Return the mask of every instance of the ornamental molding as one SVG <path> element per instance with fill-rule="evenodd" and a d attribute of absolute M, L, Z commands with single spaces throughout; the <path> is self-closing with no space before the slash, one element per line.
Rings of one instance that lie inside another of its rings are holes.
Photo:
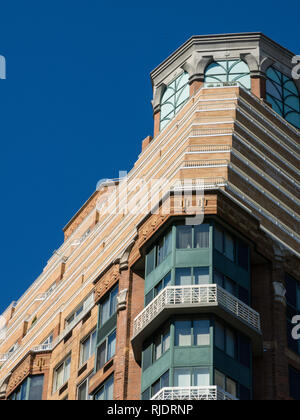
<path fill-rule="evenodd" d="M 112 266 L 109 270 L 98 279 L 95 288 L 94 293 L 95 301 L 96 305 L 102 298 L 119 280 L 120 279 L 119 264 L 117 264 Z"/>
<path fill-rule="evenodd" d="M 10 395 L 15 389 L 19 387 L 22 383 L 28 376 L 35 375 L 45 374 L 49 370 L 50 366 L 51 353 L 47 353 L 35 354 L 30 353 L 16 368 L 11 374 L 7 385 L 6 392 L 6 396 Z"/>

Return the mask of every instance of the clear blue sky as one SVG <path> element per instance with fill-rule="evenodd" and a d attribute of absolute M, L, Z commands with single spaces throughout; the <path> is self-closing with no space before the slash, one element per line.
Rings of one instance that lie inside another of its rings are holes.
<path fill-rule="evenodd" d="M 2 223 L 0 312 L 13 300 L 17 300 L 40 273 L 53 252 L 63 241 L 62 228 L 93 192 L 99 179 L 118 176 L 119 170 L 129 170 L 140 152 L 142 139 L 152 132 L 151 86 L 149 72 L 192 35 L 235 32 L 261 31 L 296 53 L 300 54 L 299 1 L 291 1 L 280 6 L 274 1 L 205 2 L 197 1 L 166 1 L 138 2 L 114 2 L 114 7 L 106 6 L 107 2 L 96 0 L 2 0 L 0 7 L 0 54 L 7 58 L 7 81 L 0 80 L 0 119 L 1 135 L 0 170 L 1 196 L 0 219 Z"/>

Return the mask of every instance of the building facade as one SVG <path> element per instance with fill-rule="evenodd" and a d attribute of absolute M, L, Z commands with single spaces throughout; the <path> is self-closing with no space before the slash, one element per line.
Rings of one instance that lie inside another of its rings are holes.
<path fill-rule="evenodd" d="M 300 313 L 300 190 L 300 80 L 292 77 L 292 53 L 259 32 L 238 34 L 192 37 L 151 73 L 153 89 L 154 133 L 142 142 L 142 152 L 133 168 L 126 177 L 101 183 L 95 192 L 64 229 L 64 242 L 48 262 L 43 272 L 19 300 L 11 304 L 2 316 L 6 323 L 0 333 L 0 398 L 6 400 L 172 400 L 183 399 L 206 400 L 273 400 L 300 399 L 300 343 L 292 337 L 293 318 Z"/>

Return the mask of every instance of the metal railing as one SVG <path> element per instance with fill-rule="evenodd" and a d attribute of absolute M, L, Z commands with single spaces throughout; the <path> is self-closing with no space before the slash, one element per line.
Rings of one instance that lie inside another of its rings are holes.
<path fill-rule="evenodd" d="M 183 306 L 187 305 L 204 306 L 208 306 L 212 305 L 216 306 L 220 306 L 229 313 L 247 324 L 258 332 L 260 333 L 261 329 L 260 324 L 260 315 L 254 310 L 234 296 L 216 284 L 208 284 L 206 285 L 176 286 L 168 286 L 134 319 L 134 326 L 133 337 L 137 336 L 139 333 L 167 307 L 174 306 Z"/>
<path fill-rule="evenodd" d="M 237 398 L 226 392 L 222 388 L 215 386 L 208 386 L 204 387 L 167 387 L 162 389 L 156 394 L 150 400 L 207 400 L 237 400 Z"/>

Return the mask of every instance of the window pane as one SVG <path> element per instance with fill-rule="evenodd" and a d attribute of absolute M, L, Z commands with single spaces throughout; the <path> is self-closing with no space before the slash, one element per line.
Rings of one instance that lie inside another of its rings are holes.
<path fill-rule="evenodd" d="M 224 287 L 223 280 L 223 275 L 217 271 L 215 271 L 214 274 L 214 283 L 220 286 L 220 287 Z"/>
<path fill-rule="evenodd" d="M 154 356 L 155 360 L 156 360 L 161 357 L 162 353 L 162 347 L 161 336 L 158 336 L 155 341 L 154 346 Z"/>
<path fill-rule="evenodd" d="M 149 254 L 147 256 L 147 275 L 151 273 L 154 270 L 155 266 L 155 248 L 153 248 Z"/>
<path fill-rule="evenodd" d="M 109 319 L 110 307 L 109 298 L 108 298 L 101 304 L 100 313 L 100 320 L 101 326 Z"/>
<path fill-rule="evenodd" d="M 78 391 L 78 399 L 79 401 L 83 401 L 87 400 L 87 381 L 86 381 L 81 385 L 79 386 Z"/>
<path fill-rule="evenodd" d="M 172 249 L 172 231 L 171 231 L 166 235 L 165 240 L 164 249 L 165 247 L 164 254 L 165 258 L 171 253 Z"/>
<path fill-rule="evenodd" d="M 190 369 L 183 369 L 179 368 L 181 369 L 175 369 L 174 372 L 174 383 L 175 387 L 190 387 L 191 385 L 191 376 Z"/>
<path fill-rule="evenodd" d="M 149 291 L 145 297 L 145 308 L 153 299 L 153 290 L 150 291 L 150 293 Z"/>
<path fill-rule="evenodd" d="M 227 329 L 226 332 L 226 353 L 233 358 L 235 357 L 235 347 L 236 343 L 235 339 L 235 335 L 231 330 Z"/>
<path fill-rule="evenodd" d="M 82 343 L 82 346 L 81 365 L 85 363 L 89 358 L 90 346 L 90 336 L 86 341 Z"/>
<path fill-rule="evenodd" d="M 191 336 L 191 321 L 176 321 L 175 324 L 175 346 L 191 346 L 191 341 L 192 343 Z"/>
<path fill-rule="evenodd" d="M 157 247 L 157 265 L 161 264 L 161 263 L 164 259 L 164 240 L 162 239 L 159 243 Z"/>
<path fill-rule="evenodd" d="M 238 243 L 238 264 L 243 268 L 248 271 L 249 257 L 249 247 L 243 242 L 239 240 Z"/>
<path fill-rule="evenodd" d="M 113 400 L 113 396 L 114 382 L 114 377 L 112 376 L 106 383 L 106 399 L 109 400 Z"/>
<path fill-rule="evenodd" d="M 96 341 L 97 333 L 95 330 L 92 334 L 91 345 L 90 356 L 91 356 L 95 353 L 96 345 Z"/>
<path fill-rule="evenodd" d="M 169 387 L 169 371 L 167 371 L 163 376 L 162 374 L 161 381 L 161 388 Z"/>
<path fill-rule="evenodd" d="M 95 395 L 95 400 L 99 401 L 100 400 L 105 400 L 105 392 L 104 387 L 102 387 L 99 392 Z"/>
<path fill-rule="evenodd" d="M 215 385 L 225 390 L 226 386 L 225 381 L 225 375 L 224 375 L 220 372 L 217 370 L 215 370 Z"/>
<path fill-rule="evenodd" d="M 171 281 L 171 273 L 170 273 L 163 279 L 163 283 L 165 284 L 163 284 L 164 288 L 170 285 Z"/>
<path fill-rule="evenodd" d="M 203 225 L 195 226 L 195 239 L 194 246 L 197 248 L 209 248 L 209 225 L 207 224 L 201 224 Z"/>
<path fill-rule="evenodd" d="M 161 388 L 160 384 L 160 380 L 157 381 L 152 385 L 151 390 L 151 395 L 153 396 L 158 392 L 159 392 Z"/>
<path fill-rule="evenodd" d="M 155 296 L 156 296 L 162 291 L 163 287 L 163 283 L 164 282 L 160 281 L 155 288 Z"/>
<path fill-rule="evenodd" d="M 98 349 L 97 356 L 97 371 L 101 369 L 104 366 L 106 362 L 106 341 L 100 345 Z"/>
<path fill-rule="evenodd" d="M 223 253 L 223 231 L 216 227 L 214 231 L 214 239 L 215 249 L 216 249 L 221 253 Z"/>
<path fill-rule="evenodd" d="M 195 284 L 198 285 L 204 284 L 208 284 L 210 283 L 209 268 L 207 267 L 203 267 L 199 268 L 194 268 L 194 272 Z"/>
<path fill-rule="evenodd" d="M 193 325 L 194 333 L 194 345 L 199 346 L 205 346 L 210 344 L 210 322 L 207 320 L 196 320 L 198 321 L 194 321 Z"/>
<path fill-rule="evenodd" d="M 165 332 L 163 336 L 163 352 L 166 352 L 170 347 L 170 330 L 168 329 L 169 330 Z"/>
<path fill-rule="evenodd" d="M 194 377 L 194 386 L 210 386 L 210 377 L 209 368 L 196 368 L 193 373 Z"/>
<path fill-rule="evenodd" d="M 237 386 L 235 382 L 230 379 L 227 378 L 226 383 L 226 392 L 228 392 L 230 394 L 235 397 L 237 396 Z"/>
<path fill-rule="evenodd" d="M 235 296 L 236 294 L 236 290 L 235 283 L 231 280 L 229 278 L 225 277 L 225 290 L 229 293 Z"/>
<path fill-rule="evenodd" d="M 176 286 L 181 286 L 192 285 L 192 281 L 191 270 L 190 268 L 184 268 L 180 269 L 176 269 L 176 275 L 175 282 Z"/>
<path fill-rule="evenodd" d="M 216 347 L 220 348 L 219 349 L 224 351 L 225 349 L 225 334 L 224 327 L 220 324 L 217 321 L 215 324 L 215 341 Z"/>
<path fill-rule="evenodd" d="M 29 379 L 25 380 L 21 387 L 21 392 L 20 399 L 24 401 L 24 399 L 25 401 L 27 396 L 26 393 L 27 395 L 28 380 Z"/>
<path fill-rule="evenodd" d="M 110 299 L 111 299 L 110 306 L 110 316 L 114 315 L 116 313 L 117 309 L 117 301 L 118 291 L 118 287 L 117 287 L 111 292 Z"/>
<path fill-rule="evenodd" d="M 115 331 L 109 336 L 108 341 L 108 348 L 107 361 L 111 359 L 115 355 L 116 343 L 116 331 Z"/>
<path fill-rule="evenodd" d="M 64 383 L 65 383 L 69 380 L 70 374 L 71 358 L 69 358 L 65 361 L 64 374 Z"/>
<path fill-rule="evenodd" d="M 230 235 L 226 233 L 225 236 L 225 255 L 232 261 L 234 261 L 234 240 Z"/>
<path fill-rule="evenodd" d="M 192 248 L 192 227 L 190 226 L 177 226 L 177 248 L 180 249 L 188 249 Z"/>
<path fill-rule="evenodd" d="M 56 371 L 56 379 L 55 390 L 58 390 L 62 386 L 64 382 L 63 383 L 64 377 L 64 367 L 62 364 Z"/>

